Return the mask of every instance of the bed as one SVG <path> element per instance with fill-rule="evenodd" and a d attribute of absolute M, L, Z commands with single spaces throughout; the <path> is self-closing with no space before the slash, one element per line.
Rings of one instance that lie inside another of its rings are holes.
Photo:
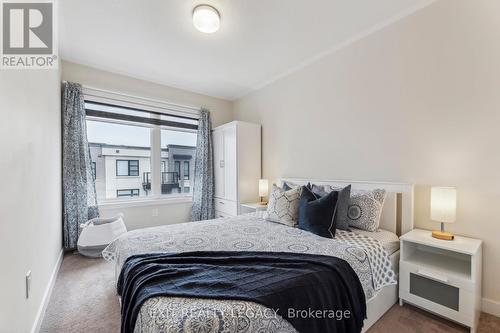
<path fill-rule="evenodd" d="M 299 229 L 267 221 L 262 218 L 262 212 L 200 222 L 177 224 L 131 231 L 113 242 L 104 250 L 103 255 L 105 259 L 114 263 L 116 278 L 127 258 L 132 255 L 146 253 L 207 251 L 263 251 L 319 254 L 333 256 L 346 260 L 355 271 L 363 287 L 367 302 L 367 318 L 363 330 L 367 330 L 377 320 L 397 301 L 397 279 L 399 256 L 398 235 L 411 229 L 413 224 L 413 186 L 409 184 L 402 184 L 371 182 L 322 181 L 298 179 L 283 179 L 282 181 L 304 184 L 310 181 L 316 184 L 339 186 L 352 184 L 353 189 L 369 189 L 382 188 L 388 192 L 382 213 L 380 230 L 372 233 L 356 230 L 352 232 L 338 231 L 335 239 L 323 238 Z M 142 306 L 134 328 L 136 332 L 297 332 L 285 319 L 278 316 L 266 316 L 269 310 L 262 305 L 251 302 L 232 300 L 219 300 L 173 297 L 156 297 L 148 300 Z"/>

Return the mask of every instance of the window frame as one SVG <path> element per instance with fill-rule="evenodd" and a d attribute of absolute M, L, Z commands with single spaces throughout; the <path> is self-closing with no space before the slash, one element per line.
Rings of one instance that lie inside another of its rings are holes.
<path fill-rule="evenodd" d="M 140 175 L 140 165 L 139 160 L 133 159 L 116 159 L 115 166 L 116 166 L 115 171 L 115 176 L 118 177 L 139 177 Z M 118 162 L 127 162 L 127 173 L 129 174 L 123 175 L 119 175 L 118 172 Z M 131 173 L 131 163 L 129 162 L 137 162 L 137 175 L 134 174 L 133 176 Z"/>
<path fill-rule="evenodd" d="M 95 114 L 87 114 L 87 120 L 125 125 L 145 127 L 150 129 L 151 139 L 151 173 L 158 173 L 157 179 L 152 181 L 152 190 L 148 196 L 136 197 L 99 198 L 98 201 L 100 205 L 118 208 L 126 206 L 139 206 L 185 203 L 192 202 L 192 193 L 182 193 L 161 194 L 161 133 L 162 129 L 196 133 L 200 114 L 200 107 L 180 105 L 167 102 L 102 90 L 83 86 L 84 99 L 86 112 L 93 109 Z M 119 113 L 118 117 L 109 114 L 105 117 L 98 113 L 97 108 L 87 107 L 87 103 L 99 104 L 123 109 L 148 113 L 153 121 L 136 122 L 134 117 L 124 117 Z M 183 124 L 182 119 L 178 121 L 174 118 L 182 118 L 194 120 Z M 160 157 L 155 161 L 152 156 L 156 154 Z M 154 182 L 158 183 L 154 192 L 153 187 Z M 138 173 L 141 177 L 139 160 Z M 138 177 L 136 176 L 116 176 L 120 177 Z M 128 170 L 130 175 L 129 165 Z"/>
<path fill-rule="evenodd" d="M 131 197 L 131 198 L 135 197 L 139 197 L 140 195 L 140 189 L 117 189 L 116 192 L 117 198 Z M 120 190 L 121 191 L 130 191 L 130 195 L 119 195 Z M 135 190 L 137 194 L 137 195 L 134 194 Z"/>
<path fill-rule="evenodd" d="M 178 181 L 180 181 L 181 175 L 181 165 L 180 161 L 174 161 L 174 172 L 178 173 L 177 174 Z"/>
<path fill-rule="evenodd" d="M 183 180 L 190 180 L 190 161 L 185 160 L 184 162 L 183 160 Z M 186 170 L 186 164 L 187 166 L 187 173 Z"/>

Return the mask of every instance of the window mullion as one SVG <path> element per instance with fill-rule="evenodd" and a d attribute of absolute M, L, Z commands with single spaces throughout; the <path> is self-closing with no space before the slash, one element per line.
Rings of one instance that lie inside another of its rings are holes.
<path fill-rule="evenodd" d="M 153 196 L 157 197 L 161 195 L 161 130 L 159 126 L 153 126 L 151 129 L 151 157 L 150 161 L 151 165 L 151 187 Z"/>

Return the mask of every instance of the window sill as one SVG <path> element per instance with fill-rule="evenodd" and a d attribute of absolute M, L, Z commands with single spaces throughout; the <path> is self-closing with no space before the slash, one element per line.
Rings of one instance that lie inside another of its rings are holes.
<path fill-rule="evenodd" d="M 120 199 L 112 199 L 98 202 L 98 206 L 101 208 L 106 209 L 127 208 L 132 207 L 155 206 L 171 205 L 176 204 L 183 204 L 192 203 L 192 196 L 173 196 L 171 197 L 143 198 L 135 199 L 128 199 L 124 200 Z"/>

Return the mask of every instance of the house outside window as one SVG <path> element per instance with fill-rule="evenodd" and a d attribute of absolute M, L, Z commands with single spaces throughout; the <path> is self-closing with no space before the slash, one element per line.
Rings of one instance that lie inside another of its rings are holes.
<path fill-rule="evenodd" d="M 185 169 L 184 161 L 194 161 L 197 137 L 196 129 L 198 121 L 181 117 L 158 115 L 146 111 L 85 100 L 85 105 L 87 116 L 87 133 L 93 169 L 98 200 L 100 202 L 113 199 L 140 198 L 147 199 L 161 196 L 178 195 L 186 196 L 191 194 L 191 187 L 184 174 L 190 177 L 194 163 L 189 163 L 190 170 Z M 153 151 L 160 151 L 160 160 L 156 169 L 151 166 L 151 157 Z M 162 140 L 152 142 L 155 132 Z M 152 177 L 152 172 L 158 172 L 158 177 Z M 153 186 L 153 181 L 158 181 L 157 185 Z"/>

